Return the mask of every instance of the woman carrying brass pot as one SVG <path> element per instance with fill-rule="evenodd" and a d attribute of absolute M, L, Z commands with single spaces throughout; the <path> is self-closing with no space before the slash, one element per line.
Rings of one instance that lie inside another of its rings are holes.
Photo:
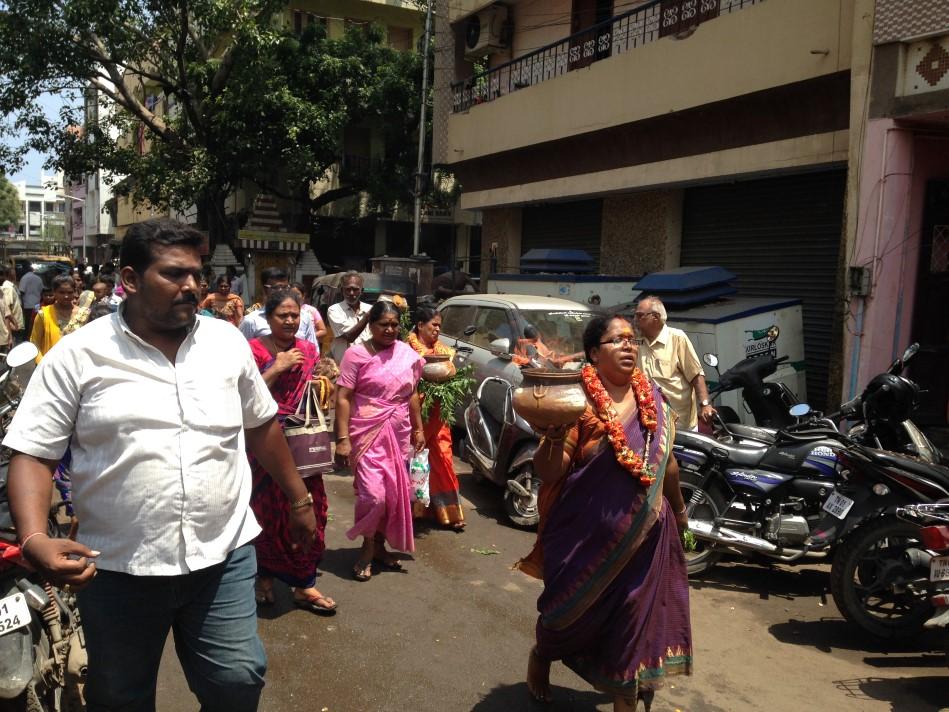
<path fill-rule="evenodd" d="M 641 698 L 649 711 L 655 689 L 670 675 L 692 673 L 692 646 L 686 566 L 678 531 L 688 525 L 685 503 L 679 488 L 678 468 L 671 454 L 674 435 L 674 417 L 659 388 L 636 368 L 637 347 L 634 332 L 626 318 L 602 316 L 592 319 L 584 333 L 583 346 L 590 365 L 583 367 L 582 380 L 588 407 L 575 425 L 548 428 L 534 458 L 534 468 L 543 480 L 539 499 L 540 523 L 536 547 L 517 567 L 544 582 L 544 590 L 539 598 L 536 643 L 529 656 L 527 686 L 536 699 L 550 700 L 549 670 L 551 662 L 559 659 L 596 688 L 613 696 L 614 710 L 633 712 Z"/>
<path fill-rule="evenodd" d="M 413 503 L 413 516 L 431 518 L 443 526 L 460 532 L 465 528 L 464 516 L 459 497 L 459 482 L 453 466 L 451 429 L 441 420 L 441 403 L 434 403 L 424 424 L 425 443 L 428 449 L 430 466 L 429 485 L 431 502 L 427 507 L 418 502 Z M 413 315 L 414 327 L 405 340 L 422 356 L 443 356 L 448 357 L 449 377 L 455 376 L 455 369 L 451 360 L 454 356 L 454 351 L 438 341 L 442 318 L 432 306 L 418 306 Z"/>

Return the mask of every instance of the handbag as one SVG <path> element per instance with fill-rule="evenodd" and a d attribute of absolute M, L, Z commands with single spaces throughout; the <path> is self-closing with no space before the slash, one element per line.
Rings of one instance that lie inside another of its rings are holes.
<path fill-rule="evenodd" d="M 304 396 L 298 405 L 296 412 L 285 419 L 284 426 L 284 433 L 299 474 L 303 478 L 330 472 L 334 469 L 332 449 L 332 436 L 315 396 L 312 392 L 312 383 L 308 383 Z"/>

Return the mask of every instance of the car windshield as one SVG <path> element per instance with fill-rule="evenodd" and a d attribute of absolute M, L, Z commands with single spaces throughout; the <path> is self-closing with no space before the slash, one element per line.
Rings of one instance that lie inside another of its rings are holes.
<path fill-rule="evenodd" d="M 596 315 L 592 312 L 567 310 L 531 310 L 521 309 L 519 312 L 521 335 L 514 347 L 515 360 L 522 365 L 534 365 L 542 367 L 571 368 L 575 369 L 580 367 L 585 359 L 582 343 L 583 332 L 590 320 Z"/>

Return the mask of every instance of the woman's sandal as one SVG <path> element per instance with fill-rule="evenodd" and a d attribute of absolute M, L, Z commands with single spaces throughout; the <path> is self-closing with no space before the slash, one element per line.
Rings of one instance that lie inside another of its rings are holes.
<path fill-rule="evenodd" d="M 313 613 L 323 615 L 330 615 L 335 614 L 337 607 L 337 603 L 331 598 L 320 594 L 303 598 L 298 598 L 295 594 L 293 600 L 295 606 Z"/>
<path fill-rule="evenodd" d="M 377 557 L 372 560 L 385 570 L 389 571 L 398 572 L 405 571 L 400 561 L 394 558 L 381 558 Z"/>
<path fill-rule="evenodd" d="M 371 570 L 372 562 L 361 562 L 357 561 L 352 570 L 353 577 L 356 581 L 363 582 L 367 581 L 371 578 L 372 574 Z"/>
<path fill-rule="evenodd" d="M 274 597 L 272 588 L 272 584 L 268 586 L 262 585 L 259 580 L 255 585 L 255 596 L 256 604 L 259 605 L 269 606 L 274 604 Z"/>

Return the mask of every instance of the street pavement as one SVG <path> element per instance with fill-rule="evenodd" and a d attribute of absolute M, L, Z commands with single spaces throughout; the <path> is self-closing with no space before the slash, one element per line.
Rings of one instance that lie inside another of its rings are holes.
<path fill-rule="evenodd" d="M 419 526 L 415 554 L 405 560 L 405 573 L 383 572 L 364 583 L 355 582 L 349 574 L 358 546 L 344 536 L 353 519 L 352 478 L 333 475 L 326 478 L 331 518 L 318 588 L 338 601 L 340 610 L 334 617 L 321 617 L 293 608 L 289 590 L 278 585 L 276 606 L 260 610 L 260 630 L 270 661 L 261 707 L 264 712 L 490 712 L 610 710 L 611 702 L 558 662 L 551 673 L 555 703 L 543 705 L 530 701 L 523 679 L 536 616 L 535 602 L 542 584 L 510 569 L 515 560 L 529 551 L 534 535 L 505 524 L 500 490 L 461 474 L 468 527 L 462 534 Z M 842 620 L 828 592 L 828 566 L 767 567 L 727 563 L 691 585 L 696 674 L 672 679 L 656 696 L 654 712 L 793 711 L 805 710 L 931 712 L 949 709 L 949 673 L 939 634 L 924 634 L 903 644 L 884 644 L 860 634 Z M 159 675 L 158 710 L 196 710 L 169 642 Z"/>

